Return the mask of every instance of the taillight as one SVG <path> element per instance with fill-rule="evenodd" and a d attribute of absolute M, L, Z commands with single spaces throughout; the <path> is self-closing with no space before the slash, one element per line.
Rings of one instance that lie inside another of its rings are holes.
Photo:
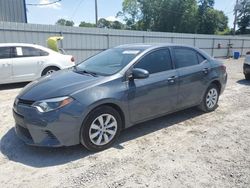
<path fill-rule="evenodd" d="M 71 63 L 72 61 L 74 64 L 75 60 L 75 59 L 72 55 L 71 59 Z"/>

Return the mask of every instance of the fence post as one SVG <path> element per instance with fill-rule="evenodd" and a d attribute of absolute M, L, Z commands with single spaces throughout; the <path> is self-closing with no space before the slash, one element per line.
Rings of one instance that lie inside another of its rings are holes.
<path fill-rule="evenodd" d="M 242 39 L 242 45 L 241 52 L 241 56 L 243 56 L 244 46 L 245 41 L 246 40 Z"/>
<path fill-rule="evenodd" d="M 194 39 L 193 44 L 195 48 L 196 46 L 196 38 L 194 36 L 193 41 Z"/>
<path fill-rule="evenodd" d="M 212 43 L 212 58 L 214 55 L 215 43 L 215 38 L 213 38 Z"/>
<path fill-rule="evenodd" d="M 107 49 L 111 48 L 110 47 L 110 36 L 108 32 L 107 37 Z"/>
<path fill-rule="evenodd" d="M 171 43 L 174 43 L 174 37 L 172 35 L 171 39 Z"/>
<path fill-rule="evenodd" d="M 64 49 L 63 46 L 63 40 L 60 40 L 60 44 L 62 49 Z M 63 36 L 63 32 L 61 30 L 60 32 L 60 36 Z"/>
<path fill-rule="evenodd" d="M 145 43 L 145 35 L 143 35 L 142 38 L 143 43 Z"/>

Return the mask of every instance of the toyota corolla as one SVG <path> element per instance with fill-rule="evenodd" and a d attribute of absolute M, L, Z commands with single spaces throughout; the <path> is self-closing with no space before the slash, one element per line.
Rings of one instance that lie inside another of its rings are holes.
<path fill-rule="evenodd" d="M 16 125 L 15 128 L 17 135 L 26 143 L 31 145 L 55 147 L 76 145 L 81 143 L 88 149 L 94 151 L 99 151 L 107 148 L 111 146 L 119 135 L 121 130 L 142 122 L 190 107 L 197 106 L 202 110 L 206 112 L 210 112 L 216 109 L 219 97 L 224 90 L 227 79 L 226 67 L 220 62 L 211 57 L 201 50 L 189 46 L 170 44 L 134 44 L 132 45 L 124 45 L 104 51 L 84 61 L 73 68 L 66 70 L 62 70 L 50 75 L 45 76 L 27 85 L 16 98 L 13 107 L 13 113 Z"/>

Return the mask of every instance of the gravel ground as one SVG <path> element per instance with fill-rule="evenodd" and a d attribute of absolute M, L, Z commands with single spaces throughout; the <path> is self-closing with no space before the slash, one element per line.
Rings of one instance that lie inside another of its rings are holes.
<path fill-rule="evenodd" d="M 97 153 L 88 152 L 81 146 L 52 149 L 27 146 L 20 141 L 16 136 L 13 129 L 14 123 L 11 109 L 14 98 L 25 84 L 16 84 L 0 86 L 0 112 L 1 116 L 0 121 L 0 187 L 93 187 L 250 187 L 250 82 L 245 81 L 242 72 L 242 59 L 237 61 L 233 60 L 225 60 L 229 77 L 227 88 L 220 99 L 219 106 L 215 112 L 204 114 L 194 108 L 189 109 L 138 125 L 123 131 L 117 143 L 110 149 Z"/>

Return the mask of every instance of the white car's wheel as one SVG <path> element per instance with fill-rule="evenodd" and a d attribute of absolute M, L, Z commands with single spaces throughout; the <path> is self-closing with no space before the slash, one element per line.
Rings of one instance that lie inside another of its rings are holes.
<path fill-rule="evenodd" d="M 47 68 L 43 70 L 42 75 L 42 76 L 51 74 L 55 72 L 56 71 L 61 70 L 57 67 L 47 67 Z"/>

